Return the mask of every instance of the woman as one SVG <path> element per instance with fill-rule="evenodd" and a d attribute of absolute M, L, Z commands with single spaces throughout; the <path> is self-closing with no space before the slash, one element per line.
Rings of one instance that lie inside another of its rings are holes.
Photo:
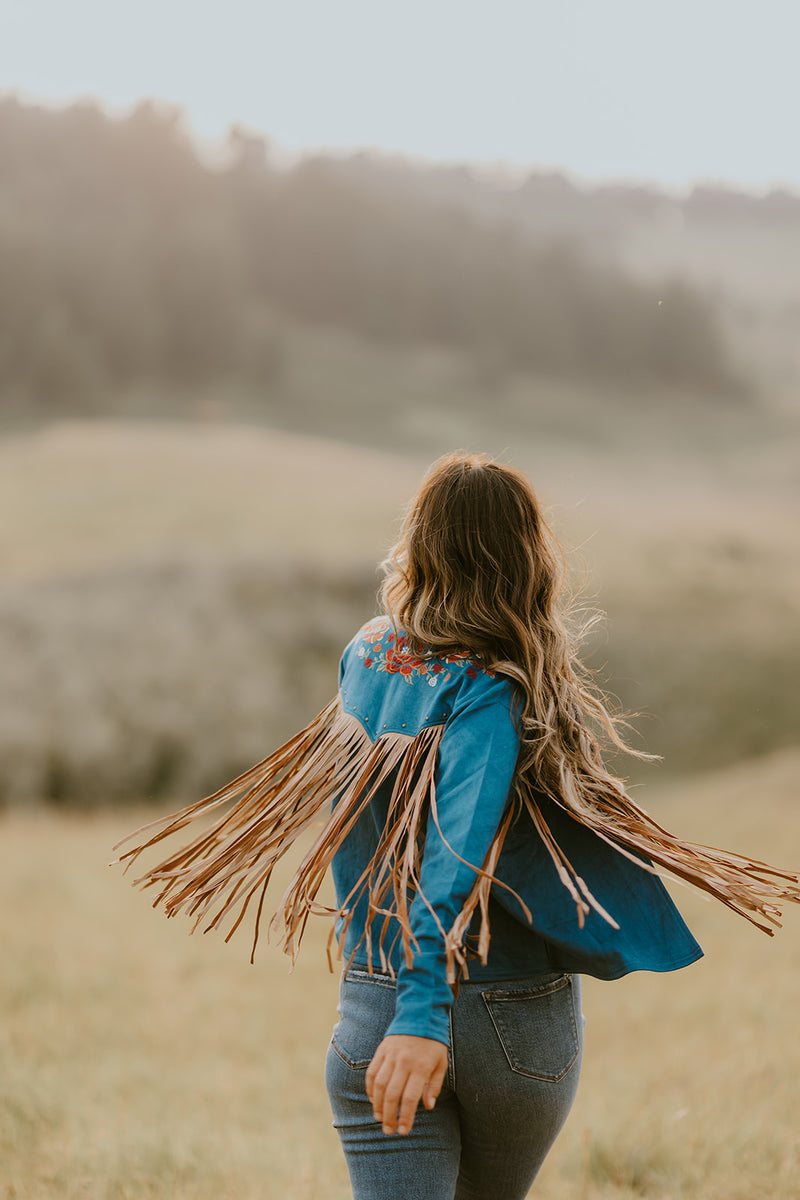
<path fill-rule="evenodd" d="M 783 899 L 797 900 L 796 877 L 743 858 L 682 842 L 657 826 L 628 796 L 621 781 L 604 768 L 591 727 L 620 749 L 628 750 L 616 724 L 582 672 L 562 610 L 560 557 L 530 486 L 521 473 L 481 456 L 451 455 L 436 463 L 411 505 L 398 543 L 384 565 L 383 615 L 363 627 L 343 653 L 338 696 L 305 730 L 221 792 L 167 820 L 166 828 L 121 857 L 126 860 L 224 802 L 236 801 L 232 811 L 136 883 L 161 887 L 159 899 L 170 915 L 182 908 L 210 928 L 235 911 L 232 935 L 257 895 L 254 948 L 267 886 L 276 860 L 332 804 L 332 811 L 293 879 L 275 918 L 284 925 L 286 951 L 295 953 L 328 865 L 336 886 L 336 931 L 346 963 L 339 1013 L 327 1059 L 326 1080 L 356 1199 L 507 1200 L 525 1197 L 572 1104 L 582 1060 L 581 972 L 610 980 L 635 969 L 673 971 L 702 955 L 655 872 L 663 868 L 707 890 L 769 933 Z"/>

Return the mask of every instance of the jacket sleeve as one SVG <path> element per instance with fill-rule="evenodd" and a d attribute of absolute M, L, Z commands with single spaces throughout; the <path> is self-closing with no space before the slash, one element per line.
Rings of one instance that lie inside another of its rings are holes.
<path fill-rule="evenodd" d="M 435 780 L 435 794 L 440 831 L 428 813 L 419 889 L 409 909 L 410 926 L 417 943 L 410 969 L 404 962 L 398 972 L 395 1016 L 386 1034 L 409 1034 L 430 1038 L 449 1045 L 449 1015 L 453 997 L 446 979 L 446 957 L 442 930 L 450 929 L 477 878 L 470 865 L 482 867 L 508 802 L 520 742 L 512 717 L 513 685 L 505 679 L 482 677 L 479 686 L 466 688 L 465 702 L 455 705 L 442 738 Z M 452 851 L 466 861 L 461 863 Z"/>

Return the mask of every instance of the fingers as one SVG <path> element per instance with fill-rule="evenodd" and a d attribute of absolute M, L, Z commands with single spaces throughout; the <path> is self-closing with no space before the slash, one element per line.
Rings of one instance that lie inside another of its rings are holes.
<path fill-rule="evenodd" d="M 397 1133 L 402 1136 L 408 1134 L 413 1126 L 415 1115 L 426 1085 L 426 1077 L 419 1075 L 409 1076 L 399 1097 L 399 1112 L 389 1097 L 390 1124 L 394 1124 Z M 384 1132 L 394 1132 L 394 1128 L 387 1130 L 385 1117 L 383 1123 Z M 392 1122 L 391 1117 L 392 1112 L 397 1115 L 396 1122 Z"/>
<path fill-rule="evenodd" d="M 365 1077 L 365 1085 L 367 1096 L 375 1111 L 377 1107 L 377 1102 L 376 1079 L 386 1054 L 384 1043 L 381 1043 L 367 1069 Z M 381 1097 L 383 1090 L 383 1086 L 381 1089 Z M 376 1119 L 379 1119 L 376 1114 Z"/>
<path fill-rule="evenodd" d="M 447 1068 L 447 1046 L 429 1039 L 396 1036 L 387 1038 L 381 1044 L 367 1070 L 365 1080 L 367 1095 L 372 1105 L 375 1119 L 381 1122 L 384 1133 L 405 1135 L 411 1131 L 419 1102 L 424 1099 L 425 1108 L 432 1109 L 441 1089 Z"/>
<path fill-rule="evenodd" d="M 383 1133 L 406 1135 L 412 1128 L 416 1111 L 426 1086 L 427 1080 L 425 1076 L 418 1073 L 409 1073 L 407 1068 L 400 1064 L 391 1065 L 388 1062 L 376 1077 L 372 1103 L 375 1119 L 381 1121 Z"/>
<path fill-rule="evenodd" d="M 390 1054 L 385 1043 L 381 1043 L 372 1061 L 367 1069 L 365 1080 L 366 1091 L 373 1108 L 373 1114 L 376 1121 L 383 1121 L 384 1110 L 387 1115 L 387 1121 L 384 1125 L 384 1132 L 391 1132 L 395 1130 L 387 1128 L 389 1112 L 396 1115 L 398 1099 L 407 1074 L 398 1063 L 395 1055 Z"/>
<path fill-rule="evenodd" d="M 447 1071 L 448 1061 L 446 1053 L 442 1060 L 432 1073 L 423 1094 L 423 1102 L 427 1110 L 432 1110 L 440 1092 Z"/>

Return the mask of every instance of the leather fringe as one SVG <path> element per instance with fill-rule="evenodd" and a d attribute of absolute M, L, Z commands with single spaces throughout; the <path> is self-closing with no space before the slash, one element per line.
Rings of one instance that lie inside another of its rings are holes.
<path fill-rule="evenodd" d="M 294 963 L 309 915 L 318 912 L 335 919 L 327 945 L 332 970 L 331 945 L 338 921 L 340 950 L 357 902 L 366 893 L 369 913 L 361 942 L 372 962 L 372 922 L 377 915 L 384 918 L 376 947 L 382 970 L 392 972 L 383 943 L 393 917 L 397 920 L 406 962 L 411 965 L 415 944 L 408 916 L 409 899 L 416 894 L 427 904 L 420 887 L 422 845 L 428 813 L 441 835 L 433 776 L 444 725 L 427 727 L 414 736 L 388 731 L 372 742 L 359 720 L 343 711 L 338 696 L 305 728 L 269 756 L 211 796 L 134 831 L 115 846 L 115 851 L 133 838 L 141 839 L 115 861 L 129 869 L 145 851 L 224 805 L 233 806 L 194 839 L 133 881 L 135 887 L 159 889 L 152 907 L 162 906 L 169 917 L 185 911 L 206 932 L 231 919 L 225 941 L 231 939 L 255 901 L 255 920 L 250 962 L 260 935 L 265 898 L 274 867 L 299 836 L 324 820 L 324 825 L 294 875 L 271 921 Z M 771 936 L 785 901 L 800 902 L 797 875 L 742 856 L 683 841 L 668 833 L 625 794 L 577 811 L 563 800 L 555 803 L 644 870 L 660 873 L 659 868 L 712 895 Z M 554 839 L 534 795 L 527 794 L 519 805 L 510 805 L 483 864 L 469 864 L 476 873 L 475 884 L 450 930 L 440 927 L 446 950 L 448 982 L 468 977 L 465 938 L 476 909 L 480 914 L 477 956 L 485 964 L 490 942 L 488 903 L 492 884 L 509 889 L 493 876 L 511 820 L 529 818 L 553 860 L 559 879 L 575 904 L 580 926 L 592 908 L 615 929 L 619 927 L 577 874 Z M 341 908 L 332 909 L 316 901 L 322 880 L 335 854 L 380 786 L 393 779 L 386 824 L 378 848 Z M 513 893 L 526 915 L 531 916 L 520 897 Z M 323 815 L 336 798 L 332 814 Z"/>
<path fill-rule="evenodd" d="M 284 949 L 294 960 L 310 913 L 327 913 L 344 920 L 343 935 L 361 893 L 368 891 L 369 918 L 384 914 L 384 934 L 393 915 L 399 919 L 406 961 L 411 962 L 413 943 L 408 916 L 409 896 L 419 889 L 421 845 L 443 726 L 430 726 L 414 737 L 399 733 L 384 733 L 373 743 L 357 719 L 343 712 L 337 697 L 307 727 L 265 759 L 208 798 L 140 828 L 114 846 L 115 851 L 134 837 L 142 840 L 115 860 L 128 870 L 142 853 L 223 805 L 234 805 L 226 814 L 185 845 L 134 881 L 134 887 L 159 889 L 152 907 L 162 906 L 170 918 L 182 911 L 194 918 L 192 932 L 202 925 L 205 933 L 232 918 L 226 941 L 237 931 L 254 899 L 256 908 L 251 963 L 260 933 L 264 899 L 275 865 L 302 833 L 317 825 L 335 797 L 338 802 L 296 872 L 270 924 L 282 930 Z M 335 911 L 317 902 L 317 894 L 330 862 L 379 787 L 394 775 L 387 823 L 376 855 L 341 908 Z M 388 969 L 382 938 L 379 953 L 383 967 Z M 368 924 L 364 939 L 371 951 L 371 930 Z"/>

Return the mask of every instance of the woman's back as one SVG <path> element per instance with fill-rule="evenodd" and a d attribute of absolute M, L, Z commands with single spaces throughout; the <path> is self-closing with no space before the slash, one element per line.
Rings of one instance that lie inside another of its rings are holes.
<path fill-rule="evenodd" d="M 476 904 L 463 945 L 472 952 L 465 965 L 468 978 L 488 980 L 557 969 L 614 978 L 635 969 L 670 970 L 695 960 L 702 954 L 657 877 L 623 856 L 540 795 L 537 800 L 575 869 L 591 878 L 593 892 L 615 925 L 592 910 L 581 923 L 540 837 L 526 818 L 504 825 L 503 818 L 514 814 L 513 779 L 520 746 L 515 685 L 465 651 L 439 656 L 412 651 L 407 635 L 384 616 L 367 623 L 346 648 L 340 666 L 340 702 L 358 738 L 385 753 L 372 756 L 372 771 L 393 758 L 332 861 L 338 906 L 348 912 L 338 920 L 345 961 L 399 975 L 397 1032 L 420 1033 L 432 1025 L 444 1030 L 454 971 L 445 940 L 481 877 L 500 828 L 505 832 L 489 874 L 494 878 L 485 915 Z M 419 842 L 407 913 L 400 913 L 393 893 L 408 845 Z M 388 849 L 398 810 L 408 817 L 411 778 L 421 800 L 417 823 L 404 826 L 403 841 Z M 478 958 L 483 914 L 486 918 L 487 954 Z"/>

